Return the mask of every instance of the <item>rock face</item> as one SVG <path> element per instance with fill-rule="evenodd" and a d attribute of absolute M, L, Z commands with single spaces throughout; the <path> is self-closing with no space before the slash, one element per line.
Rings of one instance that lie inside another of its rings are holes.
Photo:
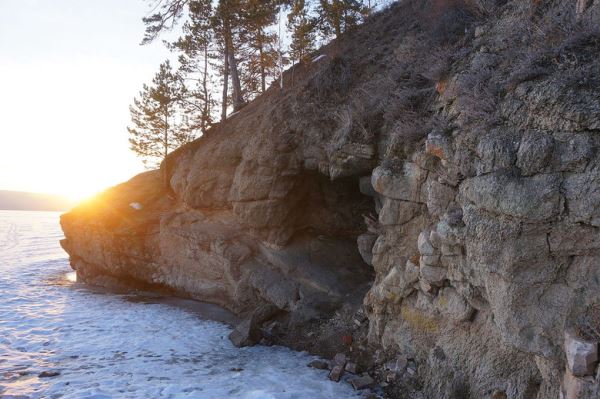
<path fill-rule="evenodd" d="M 416 360 L 426 398 L 590 398 L 598 396 L 597 362 L 564 340 L 565 331 L 587 325 L 600 332 L 600 319 L 588 317 L 600 306 L 600 67 L 599 1 L 494 1 L 452 2 L 407 0 L 390 8 L 320 51 L 328 56 L 322 62 L 298 66 L 284 74 L 285 90 L 274 87 L 203 137 L 171 154 L 159 170 L 142 174 L 64 215 L 61 220 L 73 268 L 84 281 L 101 283 L 110 278 L 169 288 L 177 293 L 216 303 L 243 315 L 269 304 L 286 314 L 288 326 L 325 318 L 348 303 L 363 300 L 369 319 L 368 340 L 371 346 Z M 585 369 L 586 376 L 573 369 L 576 363 Z M 592 348 L 600 337 L 590 336 Z"/>

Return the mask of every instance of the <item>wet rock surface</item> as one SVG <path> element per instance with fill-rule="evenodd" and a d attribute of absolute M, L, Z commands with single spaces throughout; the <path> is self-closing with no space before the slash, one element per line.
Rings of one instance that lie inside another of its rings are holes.
<path fill-rule="evenodd" d="M 565 342 L 564 331 L 599 321 L 587 319 L 591 311 L 600 306 L 598 265 L 600 261 L 600 112 L 598 2 L 480 2 L 455 37 L 430 20 L 430 2 L 404 1 L 322 50 L 330 56 L 321 63 L 294 67 L 295 84 L 281 91 L 275 87 L 203 137 L 171 154 L 158 171 L 148 172 L 102 194 L 94 205 L 83 205 L 63 217 L 62 223 L 73 268 L 87 281 L 101 283 L 104 276 L 174 289 L 177 293 L 223 305 L 244 317 L 268 303 L 282 313 L 256 325 L 271 341 L 317 352 L 328 358 L 353 350 L 350 361 L 371 371 L 387 397 L 476 398 L 592 398 L 598 382 L 592 354 Z M 345 367 L 335 363 L 330 376 L 340 379 Z M 360 310 L 368 320 L 353 316 Z"/>

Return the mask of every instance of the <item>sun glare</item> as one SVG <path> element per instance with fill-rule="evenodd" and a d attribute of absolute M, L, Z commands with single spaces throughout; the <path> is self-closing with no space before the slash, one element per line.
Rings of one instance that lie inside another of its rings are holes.
<path fill-rule="evenodd" d="M 5 138 L 6 148 L 27 148 L 27 161 L 20 152 L 8 152 L 0 162 L 2 188 L 14 190 L 56 194 L 78 201 L 128 179 L 143 169 L 142 164 L 129 149 L 127 133 L 129 93 L 135 92 L 135 88 L 128 88 L 125 93 L 119 90 L 120 105 L 111 97 L 117 95 L 114 82 L 122 83 L 128 76 L 115 65 L 103 65 L 102 71 L 85 64 L 76 71 L 54 67 L 55 81 L 36 80 L 40 90 L 38 95 L 32 97 L 26 92 L 21 91 L 6 79 L 0 78 L 0 82 L 12 92 L 19 93 L 10 101 L 0 99 L 0 104 L 12 111 L 7 119 L 7 124 L 14 133 Z M 19 122 L 27 119 L 26 110 L 36 108 L 39 118 L 25 124 Z M 45 106 L 54 103 L 65 104 L 68 108 L 59 110 Z M 0 75 L 11 76 L 9 68 L 0 65 Z M 35 145 L 31 145 L 31 132 L 46 132 L 35 136 Z M 89 74 L 101 77 L 89 82 Z"/>
<path fill-rule="evenodd" d="M 80 202 L 94 196 L 99 193 L 102 189 L 97 187 L 93 188 L 94 187 L 90 187 L 80 186 L 82 187 L 66 188 L 57 190 L 58 194 L 64 196 L 69 200 L 75 202 Z"/>
<path fill-rule="evenodd" d="M 0 101 L 3 119 L 0 134 L 3 151 L 0 161 L 0 190 L 20 191 L 61 195 L 75 201 L 79 201 L 126 180 L 143 170 L 142 162 L 131 152 L 126 128 L 130 122 L 129 105 L 144 83 L 152 78 L 156 66 L 170 54 L 161 43 L 142 47 L 138 45 L 144 27 L 139 16 L 146 11 L 146 2 L 132 2 L 115 15 L 106 4 L 70 2 L 72 8 L 82 13 L 81 18 L 73 18 L 51 2 L 36 2 L 35 10 L 21 5 L 22 1 L 14 0 L 5 4 L 11 12 L 4 12 L 4 2 L 0 1 L 0 37 L 14 37 L 20 40 L 0 40 L 0 85 L 3 91 Z M 114 22 L 117 28 L 106 30 L 106 21 Z"/>
<path fill-rule="evenodd" d="M 125 161 L 117 162 L 116 158 L 113 162 L 100 159 L 94 160 L 94 156 L 90 155 L 91 160 L 86 162 L 82 159 L 63 166 L 64 173 L 55 176 L 52 183 L 45 191 L 55 193 L 63 196 L 73 201 L 79 202 L 95 195 L 110 187 L 129 179 L 132 175 L 132 171 L 136 172 L 142 170 L 136 170 L 135 165 L 130 165 Z"/>

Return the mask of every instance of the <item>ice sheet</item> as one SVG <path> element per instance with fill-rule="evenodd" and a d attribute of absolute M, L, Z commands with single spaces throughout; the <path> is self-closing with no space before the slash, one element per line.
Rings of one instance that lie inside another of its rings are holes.
<path fill-rule="evenodd" d="M 35 398 L 247 398 L 344 398 L 359 397 L 347 384 L 329 382 L 327 372 L 308 368 L 311 356 L 279 347 L 236 348 L 226 339 L 231 328 L 224 324 L 200 318 L 192 311 L 160 303 L 127 300 L 126 296 L 93 291 L 68 279 L 68 261 L 58 242 L 61 237 L 57 213 L 0 211 L 0 397 L 7 398 L 18 395 Z M 37 377 L 42 371 L 59 371 L 59 376 L 47 378 Z"/>

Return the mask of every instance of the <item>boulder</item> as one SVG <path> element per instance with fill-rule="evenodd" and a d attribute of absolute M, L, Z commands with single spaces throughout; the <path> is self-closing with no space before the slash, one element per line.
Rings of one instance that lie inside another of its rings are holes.
<path fill-rule="evenodd" d="M 456 194 L 456 190 L 449 186 L 441 183 L 436 180 L 429 180 L 427 186 L 427 207 L 430 214 L 434 216 L 440 216 L 445 213 L 449 205 L 454 201 Z"/>
<path fill-rule="evenodd" d="M 324 360 L 317 359 L 312 361 L 308 364 L 308 368 L 309 367 L 321 370 L 328 370 L 330 366 L 329 362 L 328 362 Z"/>
<path fill-rule="evenodd" d="M 435 266 L 439 265 L 440 261 L 440 255 L 422 255 L 420 258 L 420 265 L 424 264 L 430 266 Z"/>
<path fill-rule="evenodd" d="M 344 366 L 338 365 L 334 365 L 331 370 L 329 374 L 329 379 L 336 382 L 339 382 L 344 373 Z"/>
<path fill-rule="evenodd" d="M 446 287 L 441 290 L 436 300 L 435 304 L 442 314 L 452 320 L 458 322 L 462 322 L 470 320 L 473 315 L 474 310 L 462 296 L 452 287 Z"/>
<path fill-rule="evenodd" d="M 581 173 L 570 173 L 566 175 L 562 187 L 565 198 L 569 207 L 569 212 L 568 217 L 570 222 L 589 224 L 596 227 L 600 227 L 600 161 L 593 167 L 586 171 Z"/>
<path fill-rule="evenodd" d="M 379 213 L 379 223 L 383 226 L 391 226 L 404 224 L 410 221 L 420 214 L 422 209 L 422 205 L 418 203 L 400 200 L 395 200 L 388 197 L 384 198 L 382 207 Z"/>
<path fill-rule="evenodd" d="M 527 134 L 521 141 L 517 155 L 517 161 L 516 165 L 520 168 L 522 176 L 530 176 L 540 172 L 547 166 L 551 158 L 554 145 L 553 139 L 550 135 L 534 134 Z"/>
<path fill-rule="evenodd" d="M 423 263 L 420 267 L 420 278 L 426 282 L 431 285 L 440 286 L 446 280 L 447 276 L 447 271 L 445 268 L 430 266 Z"/>
<path fill-rule="evenodd" d="M 260 342 L 263 337 L 263 333 L 261 330 L 262 323 L 269 320 L 280 311 L 278 307 L 268 304 L 267 305 L 263 305 L 254 310 L 251 315 L 240 322 L 229 335 L 229 339 L 234 345 L 238 347 L 252 346 Z"/>
<path fill-rule="evenodd" d="M 379 286 L 382 292 L 383 297 L 397 301 L 409 295 L 413 290 L 413 284 L 418 280 L 419 270 L 409 259 L 403 271 L 400 266 L 393 267 L 385 277 Z"/>
<path fill-rule="evenodd" d="M 370 233 L 366 233 L 358 236 L 357 240 L 357 244 L 358 250 L 362 258 L 367 265 L 372 265 L 373 253 L 373 247 L 378 237 L 376 234 Z"/>
<path fill-rule="evenodd" d="M 229 339 L 234 345 L 238 347 L 252 346 L 258 343 L 262 339 L 262 334 L 258 326 L 253 322 L 251 318 L 248 318 L 239 323 L 231 333 L 230 332 Z"/>
<path fill-rule="evenodd" d="M 564 374 L 560 392 L 560 399 L 596 399 L 600 397 L 600 384 L 598 380 L 592 377 L 577 377 L 572 374 L 568 368 L 567 369 Z"/>
<path fill-rule="evenodd" d="M 345 366 L 345 371 L 352 374 L 358 374 L 359 369 L 357 364 L 352 362 L 348 362 Z"/>
<path fill-rule="evenodd" d="M 421 196 L 421 186 L 425 180 L 428 172 L 422 169 L 414 163 L 405 161 L 400 172 L 395 172 L 387 168 L 380 166 L 374 169 L 371 178 L 372 185 L 376 192 L 386 197 L 398 200 L 417 202 L 424 202 Z"/>
<path fill-rule="evenodd" d="M 405 356 L 401 355 L 400 354 L 397 358 L 390 361 L 385 364 L 385 369 L 390 371 L 396 374 L 397 375 L 401 375 L 406 369 L 408 364 L 408 360 Z"/>
<path fill-rule="evenodd" d="M 337 353 L 334 357 L 332 361 L 333 365 L 340 366 L 343 368 L 346 364 L 347 362 L 347 358 L 345 354 L 341 353 Z"/>
<path fill-rule="evenodd" d="M 461 193 L 470 201 L 479 207 L 495 214 L 502 214 L 530 221 L 545 221 L 557 216 L 561 206 L 560 183 L 560 176 L 556 174 L 545 174 L 519 178 L 506 173 L 491 173 L 466 180 L 461 186 Z"/>
<path fill-rule="evenodd" d="M 577 336 L 573 331 L 567 330 L 565 333 L 565 340 L 564 344 L 567 363 L 569 369 L 573 375 L 578 377 L 590 375 L 594 375 L 598 361 L 598 342 L 588 341 Z"/>
<path fill-rule="evenodd" d="M 351 385 L 352 385 L 355 390 L 362 390 L 371 387 L 375 384 L 375 380 L 373 378 L 368 375 L 362 375 L 364 376 L 357 377 L 350 380 Z"/>
<path fill-rule="evenodd" d="M 559 134 L 556 138 L 555 150 L 552 162 L 555 169 L 565 172 L 584 172 L 586 166 L 592 157 L 594 153 L 593 149 L 595 145 L 593 139 L 589 136 L 585 134 L 578 135 L 566 134 Z"/>
<path fill-rule="evenodd" d="M 433 246 L 430 241 L 430 232 L 428 231 L 424 231 L 419 234 L 417 241 L 417 245 L 419 250 L 420 255 L 433 255 L 435 250 Z"/>
<path fill-rule="evenodd" d="M 516 158 L 518 141 L 514 137 L 512 133 L 501 130 L 492 131 L 488 134 L 482 136 L 479 140 L 477 148 L 477 155 L 475 162 L 478 175 L 484 175 L 492 172 L 510 169 L 515 164 Z"/>
<path fill-rule="evenodd" d="M 442 160 L 446 160 L 450 159 L 452 154 L 451 149 L 451 143 L 449 138 L 444 132 L 435 130 L 429 133 L 425 145 L 425 149 L 426 153 L 436 157 Z"/>

